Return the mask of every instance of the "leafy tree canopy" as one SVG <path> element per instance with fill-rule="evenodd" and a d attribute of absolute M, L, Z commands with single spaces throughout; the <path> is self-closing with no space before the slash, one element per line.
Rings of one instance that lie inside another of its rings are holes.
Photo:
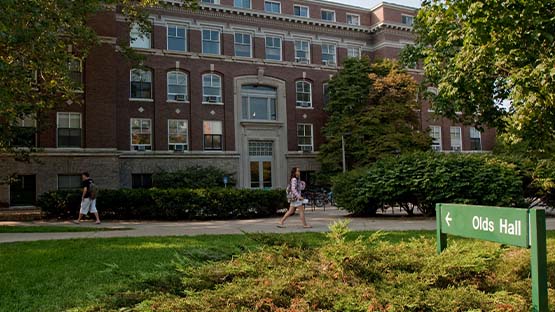
<path fill-rule="evenodd" d="M 555 140 L 555 2 L 540 0 L 456 0 L 452 1 L 428 0 L 423 2 L 415 22 L 414 29 L 418 35 L 416 44 L 403 51 L 403 59 L 408 62 L 423 60 L 427 83 L 438 88 L 438 95 L 432 95 L 432 106 L 438 114 L 469 124 L 494 126 L 503 132 L 507 142 L 520 144 L 531 150 L 542 150 Z M 459 116 L 458 111 L 465 113 Z"/>
<path fill-rule="evenodd" d="M 389 60 L 385 60 L 372 64 L 366 58 L 360 59 L 349 58 L 344 62 L 344 67 L 329 83 L 330 100 L 326 109 L 330 115 L 329 119 L 323 130 L 327 142 L 320 146 L 320 158 L 322 162 L 323 170 L 331 173 L 341 171 L 342 165 L 342 147 L 341 137 L 344 136 L 348 167 L 353 168 L 362 167 L 379 159 L 405 152 L 417 150 L 426 150 L 430 148 L 431 140 L 426 132 L 419 131 L 420 127 L 418 115 L 415 111 L 418 107 L 415 98 L 417 85 L 413 77 L 402 71 L 396 62 Z"/>
<path fill-rule="evenodd" d="M 98 44 L 99 39 L 95 32 L 87 23 L 92 16 L 102 10 L 116 10 L 127 17 L 130 22 L 135 22 L 144 30 L 149 29 L 148 15 L 145 9 L 159 4 L 159 0 L 96 0 L 78 1 L 56 0 L 2 0 L 2 14 L 0 14 L 0 152 L 14 152 L 12 144 L 20 134 L 14 126 L 22 119 L 30 117 L 40 119 L 42 114 L 51 110 L 58 104 L 70 101 L 77 103 L 81 102 L 81 94 L 74 92 L 78 87 L 70 77 L 69 65 L 75 57 L 85 59 L 91 48 Z M 126 55 L 138 59 L 128 47 L 121 46 L 119 50 Z M 194 6 L 193 0 L 184 0 L 185 5 Z"/>

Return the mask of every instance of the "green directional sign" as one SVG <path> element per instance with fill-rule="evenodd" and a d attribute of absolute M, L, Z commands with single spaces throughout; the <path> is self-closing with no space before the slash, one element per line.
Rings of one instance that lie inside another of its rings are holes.
<path fill-rule="evenodd" d="M 497 242 L 505 244 L 523 247 L 529 247 L 529 213 L 528 209 L 522 209 L 482 206 L 460 205 L 440 204 L 440 213 L 441 227 L 442 233 Z"/>
<path fill-rule="evenodd" d="M 532 304 L 531 310 L 535 312 L 548 311 L 546 229 L 545 210 L 537 209 L 527 209 L 448 204 L 436 204 L 437 230 L 437 250 L 440 254 L 447 246 L 447 234 L 497 242 L 531 249 Z"/>

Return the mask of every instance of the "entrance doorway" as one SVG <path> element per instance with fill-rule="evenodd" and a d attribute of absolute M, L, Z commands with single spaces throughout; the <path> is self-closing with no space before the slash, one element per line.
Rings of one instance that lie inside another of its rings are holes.
<path fill-rule="evenodd" d="M 10 206 L 20 206 L 35 205 L 36 201 L 36 175 L 19 175 L 13 183 L 10 184 Z"/>
<path fill-rule="evenodd" d="M 254 189 L 272 189 L 272 165 L 273 145 L 273 141 L 249 141 L 249 151 L 250 173 L 250 187 Z"/>

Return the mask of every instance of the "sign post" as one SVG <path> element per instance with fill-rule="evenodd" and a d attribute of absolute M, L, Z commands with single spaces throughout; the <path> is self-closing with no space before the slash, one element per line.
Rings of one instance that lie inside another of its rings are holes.
<path fill-rule="evenodd" d="M 441 253 L 447 246 L 447 234 L 490 241 L 527 248 L 531 248 L 532 303 L 533 311 L 543 312 L 548 310 L 547 297 L 547 268 L 545 211 L 536 209 L 526 209 L 450 204 L 436 204 L 437 238 L 437 253 Z"/>
<path fill-rule="evenodd" d="M 224 176 L 223 178 L 224 188 L 226 188 L 228 183 L 228 176 Z"/>

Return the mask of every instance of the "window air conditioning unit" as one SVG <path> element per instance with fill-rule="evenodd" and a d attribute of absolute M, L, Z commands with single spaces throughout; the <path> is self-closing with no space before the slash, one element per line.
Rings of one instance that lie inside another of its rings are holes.
<path fill-rule="evenodd" d="M 174 100 L 179 101 L 185 101 L 185 95 L 175 95 Z"/>
<path fill-rule="evenodd" d="M 174 145 L 174 152 L 183 152 L 184 150 L 184 145 L 178 144 L 180 145 Z"/>
<path fill-rule="evenodd" d="M 146 151 L 146 146 L 136 146 L 136 150 L 141 151 Z"/>
<path fill-rule="evenodd" d="M 217 96 L 208 96 L 207 99 L 208 102 L 212 103 L 216 103 L 217 101 Z"/>
<path fill-rule="evenodd" d="M 300 64 L 309 64 L 309 63 L 308 59 L 302 58 L 296 58 L 296 62 Z"/>
<path fill-rule="evenodd" d="M 452 151 L 455 152 L 461 152 L 461 147 L 459 146 L 452 146 Z"/>

